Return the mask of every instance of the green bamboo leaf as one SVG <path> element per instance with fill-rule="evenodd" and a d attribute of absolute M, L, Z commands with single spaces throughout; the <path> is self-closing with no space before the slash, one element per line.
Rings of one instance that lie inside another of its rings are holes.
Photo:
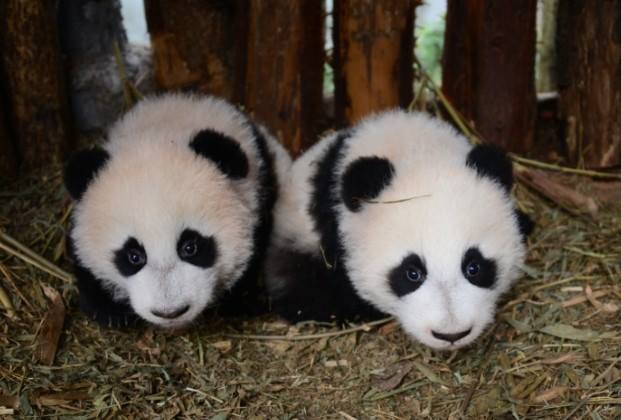
<path fill-rule="evenodd" d="M 588 329 L 578 329 L 570 325 L 557 323 L 543 327 L 540 332 L 551 335 L 557 337 L 574 340 L 581 341 L 592 341 L 600 338 L 600 334 L 598 332 Z"/>

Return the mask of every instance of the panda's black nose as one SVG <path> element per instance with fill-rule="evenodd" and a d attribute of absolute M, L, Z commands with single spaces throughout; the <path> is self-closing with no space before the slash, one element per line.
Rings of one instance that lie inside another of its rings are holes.
<path fill-rule="evenodd" d="M 439 333 L 435 331 L 432 330 L 432 334 L 435 338 L 453 343 L 466 336 L 471 333 L 471 329 L 468 329 L 468 330 L 456 333 Z"/>
<path fill-rule="evenodd" d="M 190 306 L 189 305 L 185 305 L 185 306 L 175 309 L 171 311 L 164 311 L 152 310 L 151 313 L 156 316 L 161 318 L 168 319 L 172 319 L 176 318 L 180 316 L 189 310 Z"/>

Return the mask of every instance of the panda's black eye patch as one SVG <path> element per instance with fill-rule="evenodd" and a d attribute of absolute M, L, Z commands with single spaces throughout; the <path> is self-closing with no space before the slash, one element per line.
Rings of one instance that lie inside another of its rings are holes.
<path fill-rule="evenodd" d="M 214 264 L 217 256 L 217 252 L 216 243 L 213 237 L 209 236 L 204 236 L 192 229 L 185 229 L 181 234 L 177 244 L 177 251 L 179 258 L 183 261 L 202 268 L 209 268 Z"/>
<path fill-rule="evenodd" d="M 124 276 L 127 277 L 131 276 L 139 272 L 147 263 L 147 255 L 144 248 L 133 236 L 127 239 L 122 248 L 114 252 L 114 263 L 119 272 Z"/>
<path fill-rule="evenodd" d="M 392 290 L 398 297 L 400 297 L 413 292 L 419 288 L 422 285 L 426 278 L 427 274 L 426 266 L 422 260 L 418 255 L 413 253 L 404 258 L 401 263 L 390 271 L 389 276 L 389 283 Z"/>
<path fill-rule="evenodd" d="M 470 247 L 465 253 L 462 259 L 461 269 L 464 276 L 470 283 L 478 287 L 485 288 L 492 288 L 496 281 L 497 269 L 496 264 L 494 260 L 485 258 L 481 253 L 479 249 L 475 247 Z"/>

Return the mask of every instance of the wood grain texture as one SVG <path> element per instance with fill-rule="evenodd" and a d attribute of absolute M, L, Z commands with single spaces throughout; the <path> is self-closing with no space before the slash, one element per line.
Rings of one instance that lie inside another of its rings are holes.
<path fill-rule="evenodd" d="M 258 121 L 264 124 L 274 133 L 293 155 L 297 155 L 316 140 L 318 124 L 322 111 L 324 48 L 323 30 L 324 20 L 323 2 L 312 0 L 251 0 L 246 83 L 246 108 Z"/>
<path fill-rule="evenodd" d="M 58 40 L 57 15 L 57 1 L 35 1 L 3 0 L 0 4 L 0 53 L 0 67 L 2 67 L 3 87 L 7 96 L 8 119 L 13 133 L 21 169 L 28 170 L 63 160 L 65 151 L 71 140 L 68 119 L 68 107 L 62 63 Z"/>
<path fill-rule="evenodd" d="M 579 0 L 577 1 L 560 1 L 558 6 L 557 67 L 561 117 L 565 125 L 568 156 L 572 162 L 589 167 L 607 167 L 621 164 L 621 0 L 606 0 L 594 2 Z"/>
<path fill-rule="evenodd" d="M 536 0 L 526 0 L 518 2 L 491 0 L 475 0 L 469 1 L 449 0 L 448 5 L 443 62 L 443 91 L 456 108 L 471 122 L 486 141 L 498 144 L 509 150 L 524 153 L 529 151 L 533 144 L 536 103 L 534 80 L 535 34 Z"/>
<path fill-rule="evenodd" d="M 413 98 L 413 84 L 414 10 L 417 2 L 410 0 L 389 0 L 378 2 L 366 0 L 342 0 L 334 3 L 334 33 L 335 114 L 338 125 L 349 125 L 370 113 L 393 107 L 406 107 Z"/>
<path fill-rule="evenodd" d="M 191 89 L 220 96 L 237 103 L 243 101 L 248 1 L 241 0 L 216 0 L 212 1 L 192 0 L 145 0 L 145 11 L 152 44 L 154 63 L 154 75 L 157 85 L 163 89 Z"/>

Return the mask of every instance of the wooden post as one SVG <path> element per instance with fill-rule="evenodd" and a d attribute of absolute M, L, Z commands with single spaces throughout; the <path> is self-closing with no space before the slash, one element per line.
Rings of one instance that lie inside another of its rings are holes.
<path fill-rule="evenodd" d="M 367 114 L 387 108 L 408 106 L 413 96 L 413 86 L 414 10 L 417 2 L 410 0 L 391 0 L 379 1 L 357 0 L 342 0 L 334 2 L 334 33 L 335 114 L 338 125 L 348 125 L 355 122 Z"/>
<path fill-rule="evenodd" d="M 621 1 L 617 0 L 592 2 L 583 0 L 579 1 L 561 1 L 558 6 L 557 59 L 557 79 L 559 88 L 561 117 L 565 124 L 568 154 L 571 161 L 589 167 L 605 167 L 621 164 Z"/>
<path fill-rule="evenodd" d="M 456 0 L 448 0 L 444 46 L 442 61 L 442 81 L 443 91 L 453 106 L 457 108 L 469 122 L 475 123 L 477 96 L 476 87 L 477 75 L 477 62 L 476 58 L 478 43 L 478 33 L 477 29 L 480 24 L 482 2 L 477 0 L 469 2 Z"/>
<path fill-rule="evenodd" d="M 10 125 L 15 136 L 17 151 L 22 160 L 21 167 L 26 170 L 37 168 L 50 163 L 61 161 L 69 143 L 68 114 L 68 106 L 58 40 L 57 15 L 57 1 L 37 1 L 3 0 L 0 5 L 0 66 L 3 70 L 4 84 L 6 91 Z"/>
<path fill-rule="evenodd" d="M 247 87 L 246 107 L 259 121 L 264 123 L 274 132 L 293 155 L 297 155 L 316 140 L 318 121 L 321 117 L 323 81 L 324 47 L 323 31 L 324 19 L 323 1 L 315 0 L 250 0 L 250 22 L 248 42 Z"/>
<path fill-rule="evenodd" d="M 211 1 L 197 0 L 145 0 L 146 19 L 151 38 L 153 52 L 155 81 L 160 88 L 167 89 L 189 88 L 223 97 L 234 102 L 243 103 L 248 0 Z"/>
<path fill-rule="evenodd" d="M 533 144 L 536 103 L 534 78 L 536 0 L 524 0 L 519 2 L 492 0 L 448 0 L 448 7 L 443 62 L 443 91 L 452 103 L 468 120 L 472 121 L 478 131 L 486 141 L 502 145 L 509 150 L 523 153 L 529 151 Z"/>

